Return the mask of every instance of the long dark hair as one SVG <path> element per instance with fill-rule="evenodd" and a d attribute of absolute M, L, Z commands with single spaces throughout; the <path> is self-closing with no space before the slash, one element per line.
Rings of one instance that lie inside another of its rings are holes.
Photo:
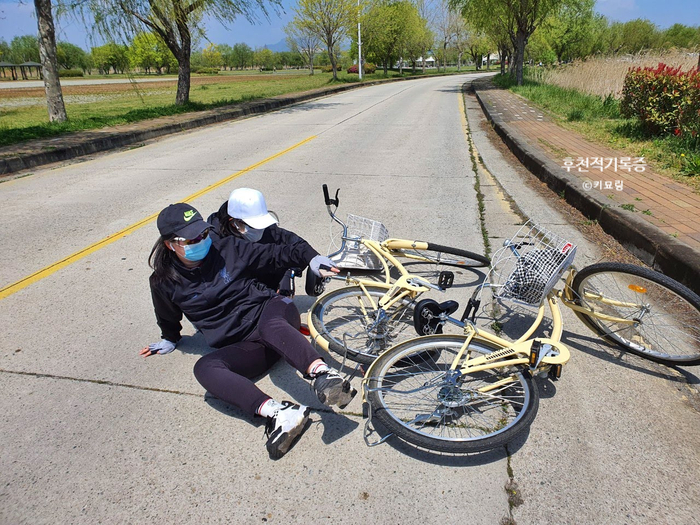
<path fill-rule="evenodd" d="M 219 222 L 219 232 L 220 237 L 236 236 L 237 237 L 242 238 L 242 236 L 233 223 L 232 219 L 228 213 L 226 203 L 221 206 L 217 214 L 217 218 Z"/>
<path fill-rule="evenodd" d="M 174 265 L 177 255 L 165 245 L 165 241 L 170 239 L 160 236 L 154 245 L 148 259 L 149 265 L 154 271 L 155 277 L 158 282 L 170 281 L 180 281 L 180 275 L 176 270 Z"/>
<path fill-rule="evenodd" d="M 219 223 L 218 232 L 220 237 L 235 236 L 239 238 L 243 238 L 243 235 L 241 234 L 233 223 L 233 220 L 241 220 L 233 218 L 229 215 L 226 201 L 220 208 L 217 213 L 217 218 Z M 275 218 L 279 221 L 277 214 L 273 210 L 268 210 Z"/>

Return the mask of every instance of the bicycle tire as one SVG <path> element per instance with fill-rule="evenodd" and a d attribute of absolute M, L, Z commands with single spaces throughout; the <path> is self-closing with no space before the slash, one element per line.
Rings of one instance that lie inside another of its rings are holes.
<path fill-rule="evenodd" d="M 367 398 L 374 415 L 387 429 L 399 438 L 418 447 L 436 452 L 459 454 L 481 452 L 504 446 L 529 428 L 536 415 L 539 404 L 539 392 L 528 370 L 500 369 L 495 368 L 460 377 L 452 384 L 447 375 L 455 355 L 464 343 L 464 335 L 427 335 L 402 343 L 378 357 L 368 381 Z M 474 338 L 469 345 L 474 353 L 490 353 L 500 349 L 498 345 Z M 508 378 L 513 377 L 513 383 L 504 384 L 489 392 L 478 392 L 477 388 Z"/>
<path fill-rule="evenodd" d="M 462 249 L 444 246 L 427 242 L 428 247 L 427 250 L 402 248 L 398 249 L 390 249 L 391 254 L 421 260 L 421 259 L 441 265 L 462 268 L 474 268 L 490 266 L 490 259 L 482 255 Z"/>
<path fill-rule="evenodd" d="M 583 268 L 574 278 L 572 288 L 576 299 L 580 304 L 600 313 L 627 319 L 637 319 L 637 325 L 624 325 L 579 312 L 577 314 L 587 326 L 595 331 L 604 339 L 643 358 L 669 365 L 700 365 L 700 296 L 676 281 L 662 274 L 649 269 L 633 265 L 617 263 L 600 263 Z M 607 299 L 636 305 L 633 309 L 605 304 L 590 294 L 598 293 Z"/>
<path fill-rule="evenodd" d="M 316 341 L 320 338 L 327 343 L 326 349 L 341 356 L 345 356 L 344 334 L 350 334 L 346 339 L 348 345 L 347 358 L 363 364 L 370 364 L 380 354 L 398 342 L 415 337 L 415 330 L 413 324 L 413 311 L 414 301 L 405 299 L 389 310 L 387 318 L 369 329 L 368 324 L 376 322 L 376 310 L 373 310 L 365 292 L 358 286 L 348 286 L 330 292 L 319 298 L 310 310 L 309 317 L 310 326 L 313 330 L 312 334 Z M 386 289 L 372 286 L 364 286 L 376 304 L 386 294 Z M 361 304 L 370 314 L 369 319 L 361 312 Z"/>

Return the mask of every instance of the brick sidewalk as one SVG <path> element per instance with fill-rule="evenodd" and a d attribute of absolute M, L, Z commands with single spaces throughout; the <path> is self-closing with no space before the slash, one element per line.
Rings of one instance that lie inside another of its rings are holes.
<path fill-rule="evenodd" d="M 612 206 L 636 210 L 631 211 L 668 234 L 695 249 L 700 251 L 700 197 L 689 188 L 654 172 L 650 167 L 640 165 L 634 156 L 627 162 L 628 166 L 620 167 L 620 159 L 629 158 L 629 154 L 590 142 L 574 132 L 564 129 L 556 124 L 545 114 L 522 97 L 489 84 L 482 84 L 477 90 L 482 103 L 489 108 L 494 123 L 507 124 L 531 148 L 538 149 L 561 168 L 562 173 L 568 173 L 579 179 L 581 187 L 586 190 L 592 185 L 592 191 L 600 191 Z M 591 165 L 594 159 L 602 159 L 602 164 Z M 582 159 L 585 165 L 579 165 Z"/>

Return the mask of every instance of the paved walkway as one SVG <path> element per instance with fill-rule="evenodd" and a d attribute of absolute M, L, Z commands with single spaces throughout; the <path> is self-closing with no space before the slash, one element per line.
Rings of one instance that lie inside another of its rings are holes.
<path fill-rule="evenodd" d="M 499 135 L 524 165 L 588 217 L 597 220 L 604 230 L 647 264 L 700 293 L 700 196 L 691 189 L 655 172 L 645 162 L 624 152 L 590 142 L 577 133 L 563 128 L 524 98 L 495 86 L 490 78 L 476 80 L 472 85 L 484 111 Z"/>
<path fill-rule="evenodd" d="M 559 166 L 561 170 L 577 177 L 583 190 L 598 191 L 609 200 L 611 206 L 630 208 L 647 221 L 673 237 L 700 251 L 700 195 L 693 193 L 692 189 L 656 173 L 647 165 L 626 153 L 590 142 L 574 132 L 561 128 L 539 109 L 533 106 L 525 99 L 506 90 L 496 88 L 491 85 L 478 90 L 483 104 L 487 105 L 495 123 L 507 123 L 530 147 L 538 149 Z"/>

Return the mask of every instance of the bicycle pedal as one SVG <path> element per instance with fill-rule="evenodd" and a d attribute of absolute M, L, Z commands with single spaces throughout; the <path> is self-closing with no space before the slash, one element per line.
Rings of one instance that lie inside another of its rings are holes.
<path fill-rule="evenodd" d="M 450 271 L 441 271 L 439 277 L 438 281 L 438 285 L 443 291 L 453 286 L 454 282 L 454 273 Z"/>
<path fill-rule="evenodd" d="M 552 365 L 549 370 L 548 373 L 548 377 L 553 380 L 558 380 L 561 376 L 562 368 L 563 368 L 561 364 L 556 364 L 558 365 Z"/>

